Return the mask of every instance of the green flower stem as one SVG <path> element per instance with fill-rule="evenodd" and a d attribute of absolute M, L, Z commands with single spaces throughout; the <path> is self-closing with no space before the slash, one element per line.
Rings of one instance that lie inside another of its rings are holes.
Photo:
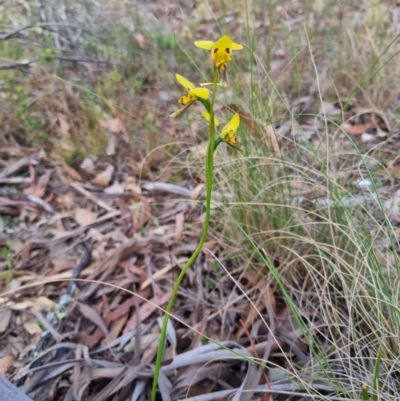
<path fill-rule="evenodd" d="M 218 71 L 215 65 L 214 67 L 214 74 L 212 100 L 209 112 L 210 116 L 209 129 L 209 140 L 206 161 L 206 210 L 204 226 L 200 240 L 198 245 L 194 252 L 182 269 L 173 288 L 172 293 L 167 306 L 163 322 L 157 354 L 152 390 L 151 400 L 155 401 L 156 397 L 157 387 L 162 360 L 165 344 L 168 321 L 173 307 L 174 302 L 181 284 L 185 276 L 187 271 L 199 255 L 206 240 L 208 232 L 211 212 L 211 200 L 213 180 L 213 171 L 215 144 L 215 136 L 214 107 L 217 88 L 218 76 Z"/>

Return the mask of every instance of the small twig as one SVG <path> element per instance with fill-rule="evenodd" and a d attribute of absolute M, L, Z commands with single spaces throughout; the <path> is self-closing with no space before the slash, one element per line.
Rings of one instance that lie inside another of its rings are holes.
<path fill-rule="evenodd" d="M 97 59 L 92 59 L 81 57 L 73 57 L 61 56 L 57 56 L 56 59 L 63 61 L 67 61 L 84 63 L 88 63 L 107 64 L 114 64 L 116 63 L 107 60 Z"/>
<path fill-rule="evenodd" d="M 29 184 L 31 181 L 31 179 L 26 177 L 20 177 L 2 178 L 0 176 L 0 184 Z"/>
<path fill-rule="evenodd" d="M 166 193 L 180 196 L 188 198 L 190 198 L 192 194 L 192 191 L 184 187 L 172 184 L 161 182 L 149 182 L 151 183 L 146 183 L 142 185 L 142 189 L 151 193 L 158 193 L 162 192 Z"/>
<path fill-rule="evenodd" d="M 32 195 L 26 195 L 28 201 L 29 201 L 40 206 L 46 211 L 50 213 L 54 213 L 54 211 L 55 211 L 51 205 L 42 199 L 36 196 Z"/>
<path fill-rule="evenodd" d="M 40 312 L 33 309 L 32 308 L 31 313 L 35 315 L 35 316 L 45 327 L 49 333 L 53 336 L 54 340 L 59 341 L 61 341 L 62 337 L 54 328 L 46 318 Z"/>
<path fill-rule="evenodd" d="M 16 29 L 1 36 L 0 37 L 0 41 L 9 39 L 14 36 L 25 30 L 33 27 L 35 25 L 29 24 L 22 27 Z"/>
<path fill-rule="evenodd" d="M 66 23 L 46 22 L 44 23 L 39 23 L 35 25 L 37 26 L 46 29 L 49 27 L 57 25 L 58 27 L 62 27 L 75 29 L 81 31 L 82 31 L 90 35 L 95 36 L 95 34 L 84 27 L 85 26 L 80 27 L 70 24 Z"/>
<path fill-rule="evenodd" d="M 87 17 L 87 12 L 85 12 L 84 18 L 82 23 L 81 26 L 81 27 L 75 36 L 71 38 L 71 42 L 74 47 L 78 42 L 84 31 L 85 21 L 86 23 Z M 72 36 L 72 32 L 71 35 Z"/>
<path fill-rule="evenodd" d="M 0 70 L 15 69 L 26 67 L 27 67 L 31 66 L 29 65 L 37 61 L 37 57 L 32 59 L 21 62 L 17 62 L 5 63 L 0 65 Z"/>
<path fill-rule="evenodd" d="M 49 30 L 49 27 L 55 26 L 60 27 L 69 28 L 77 30 L 81 36 L 82 32 L 86 33 L 90 35 L 95 36 L 95 34 L 87 29 L 83 25 L 80 27 L 68 23 L 48 22 L 41 22 L 43 23 L 32 24 L 26 25 L 22 27 L 16 29 L 10 32 L 8 32 L 2 35 L 0 35 L 0 41 L 3 40 L 7 40 L 17 35 L 21 32 L 28 29 L 36 27 L 39 27 L 44 29 Z"/>
<path fill-rule="evenodd" d="M 100 217 L 95 221 L 84 226 L 82 226 L 67 232 L 64 234 L 58 236 L 51 239 L 36 238 L 32 238 L 31 241 L 34 244 L 40 245 L 40 244 L 48 246 L 53 246 L 70 238 L 75 237 L 82 234 L 87 230 L 97 225 L 118 216 L 122 213 L 119 211 L 114 211 L 104 215 Z"/>
<path fill-rule="evenodd" d="M 106 203 L 99 199 L 94 195 L 82 187 L 79 183 L 73 183 L 69 185 L 73 188 L 78 192 L 96 204 L 100 207 L 109 212 L 115 212 L 116 210 L 112 207 L 110 206 Z"/>
<path fill-rule="evenodd" d="M 51 24 L 52 23 L 54 23 L 55 31 L 56 32 L 52 32 L 52 35 L 54 39 L 54 43 L 57 49 L 59 50 L 63 50 L 59 39 L 59 35 L 58 26 L 55 19 L 52 5 L 49 1 L 47 4 L 47 6 L 48 12 Z"/>
<path fill-rule="evenodd" d="M 0 178 L 4 178 L 14 174 L 18 172 L 22 169 L 28 166 L 33 162 L 34 156 L 34 155 L 22 158 L 15 162 L 11 164 L 6 166 L 0 173 Z"/>
<path fill-rule="evenodd" d="M 0 196 L 3 196 L 9 198 L 15 198 L 19 200 L 26 201 L 30 202 L 37 205 L 41 207 L 46 211 L 50 213 L 54 213 L 54 209 L 53 208 L 49 203 L 38 197 L 33 195 L 30 195 L 20 192 L 7 188 L 1 188 L 0 191 Z"/>

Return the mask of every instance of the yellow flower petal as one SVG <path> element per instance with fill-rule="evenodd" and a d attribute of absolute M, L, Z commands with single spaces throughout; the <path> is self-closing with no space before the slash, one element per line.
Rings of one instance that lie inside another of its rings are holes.
<path fill-rule="evenodd" d="M 206 120 L 209 121 L 210 121 L 210 115 L 207 111 L 203 111 L 203 115 Z M 219 126 L 219 122 L 217 118 L 214 115 L 214 124 L 216 127 Z"/>
<path fill-rule="evenodd" d="M 193 96 L 207 100 L 209 97 L 210 93 L 208 89 L 204 88 L 194 88 L 190 90 L 189 91 L 189 96 Z"/>
<path fill-rule="evenodd" d="M 224 142 L 227 142 L 231 144 L 236 144 L 238 140 L 237 139 L 234 135 L 235 134 L 230 134 L 232 135 L 227 135 L 223 138 Z"/>
<path fill-rule="evenodd" d="M 171 115 L 170 117 L 175 117 L 178 115 L 188 107 L 195 101 L 199 99 L 199 98 L 207 100 L 210 96 L 210 92 L 207 88 L 195 87 L 193 83 L 192 83 L 182 76 L 176 73 L 176 79 L 181 85 L 187 89 L 187 94 L 180 97 L 178 101 L 182 106 L 186 106 L 183 109 L 179 110 Z"/>
<path fill-rule="evenodd" d="M 176 78 L 179 83 L 186 89 L 189 91 L 190 90 L 195 88 L 195 85 L 186 79 L 182 76 L 178 74 L 176 74 Z"/>
<path fill-rule="evenodd" d="M 202 49 L 209 50 L 213 47 L 214 43 L 215 42 L 209 41 L 198 41 L 194 42 L 195 45 L 196 46 Z"/>
<path fill-rule="evenodd" d="M 240 117 L 238 113 L 235 113 L 235 114 L 225 127 L 223 128 L 221 133 L 220 136 L 222 140 L 231 144 L 235 144 L 237 143 L 237 139 L 235 136 L 240 123 Z"/>
<path fill-rule="evenodd" d="M 231 48 L 233 50 L 239 50 L 243 49 L 243 46 L 239 44 L 235 43 L 232 43 Z"/>
<path fill-rule="evenodd" d="M 190 96 L 181 96 L 179 100 L 178 101 L 182 106 L 183 104 L 183 106 L 188 104 L 189 103 L 194 101 L 196 99 L 192 99 L 192 97 Z"/>
<path fill-rule="evenodd" d="M 231 120 L 230 120 L 222 130 L 222 134 L 235 134 L 239 126 L 240 122 L 240 117 L 238 113 L 235 113 Z"/>
<path fill-rule="evenodd" d="M 218 50 L 222 49 L 231 48 L 233 42 L 231 38 L 229 36 L 225 35 L 216 41 L 213 47 L 215 48 L 212 50 L 218 49 Z"/>

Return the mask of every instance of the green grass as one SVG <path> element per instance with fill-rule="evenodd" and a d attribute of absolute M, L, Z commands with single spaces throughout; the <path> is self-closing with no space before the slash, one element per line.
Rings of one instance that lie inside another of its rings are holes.
<path fill-rule="evenodd" d="M 321 141 L 315 146 L 311 143 L 294 143 L 292 138 L 280 141 L 280 154 L 274 153 L 248 129 L 242 128 L 242 155 L 219 154 L 217 179 L 220 191 L 231 195 L 220 208 L 229 222 L 224 225 L 224 245 L 232 248 L 241 264 L 263 276 L 265 280 L 286 303 L 302 331 L 302 336 L 309 346 L 313 361 L 311 366 L 294 366 L 284 374 L 299 381 L 305 375 L 327 381 L 343 398 L 394 399 L 390 387 L 399 377 L 398 344 L 400 315 L 398 287 L 400 274 L 398 253 L 389 251 L 397 247 L 396 235 L 387 217 L 378 222 L 366 199 L 376 198 L 376 208 L 383 217 L 387 213 L 382 206 L 382 182 L 370 169 L 353 140 L 335 122 L 317 114 L 322 99 L 374 108 L 384 107 L 395 126 L 398 114 L 392 115 L 384 98 L 395 96 L 390 83 L 400 78 L 395 40 L 397 36 L 390 25 L 389 14 L 384 13 L 385 6 L 376 2 L 366 2 L 370 8 L 360 16 L 365 19 L 365 25 L 355 23 L 355 10 L 348 12 L 340 23 L 334 19 L 333 8 L 346 5 L 335 1 L 317 11 L 311 4 L 303 10 L 306 23 L 290 31 L 276 27 L 271 34 L 277 38 L 282 34 L 286 39 L 266 41 L 253 35 L 255 54 L 259 69 L 249 66 L 250 76 L 245 83 L 236 76 L 238 104 L 246 104 L 265 134 L 267 125 L 291 116 L 294 125 L 303 130 L 295 113 L 288 107 L 310 92 L 314 99 L 307 114 L 319 120 Z M 349 207 L 348 202 L 358 194 L 349 181 L 350 175 L 340 169 L 332 135 L 339 131 L 360 165 L 359 172 L 373 181 L 373 187 L 364 202 Z M 283 46 L 290 62 L 277 74 L 271 67 L 271 56 Z M 386 251 L 393 261 L 385 263 L 382 257 Z M 314 196 L 325 201 L 322 205 L 312 201 Z M 313 321 L 318 321 L 322 327 L 316 328 Z M 311 200 L 304 203 L 304 195 Z"/>

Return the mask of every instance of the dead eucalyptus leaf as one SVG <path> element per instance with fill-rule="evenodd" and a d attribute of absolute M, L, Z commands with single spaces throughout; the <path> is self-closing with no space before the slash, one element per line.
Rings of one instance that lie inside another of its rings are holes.
<path fill-rule="evenodd" d="M 109 165 L 104 171 L 96 175 L 96 177 L 91 180 L 91 183 L 98 186 L 107 187 L 109 184 L 112 178 L 113 172 L 114 174 L 114 167 L 113 165 Z"/>

